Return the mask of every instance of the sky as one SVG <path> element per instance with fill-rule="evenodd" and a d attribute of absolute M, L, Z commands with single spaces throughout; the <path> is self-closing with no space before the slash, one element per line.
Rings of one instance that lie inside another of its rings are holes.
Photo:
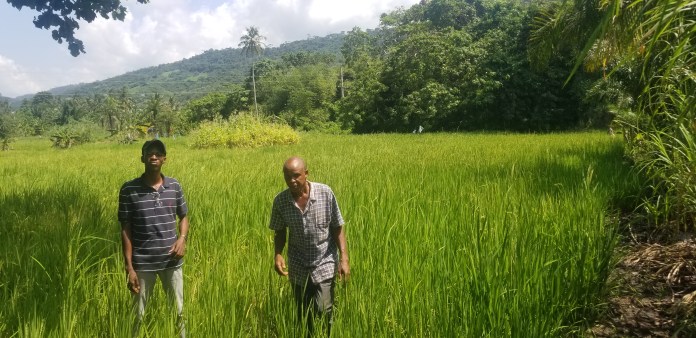
<path fill-rule="evenodd" d="M 51 31 L 35 28 L 32 21 L 38 13 L 24 7 L 20 12 L 5 1 L 0 0 L 0 96 L 15 97 L 70 84 L 87 83 L 105 79 L 138 69 L 177 61 L 197 55 L 209 49 L 237 48 L 246 27 L 257 26 L 269 46 L 278 46 L 283 43 L 350 30 L 354 27 L 365 29 L 378 27 L 380 14 L 402 7 L 408 8 L 419 0 L 163 0 L 152 0 L 147 4 L 141 4 L 134 0 L 122 0 L 122 4 L 129 9 L 125 21 L 107 20 L 100 17 L 91 23 L 81 22 L 75 36 L 84 42 L 86 53 L 76 57 L 71 56 L 66 43 L 60 44 L 51 38 Z"/>

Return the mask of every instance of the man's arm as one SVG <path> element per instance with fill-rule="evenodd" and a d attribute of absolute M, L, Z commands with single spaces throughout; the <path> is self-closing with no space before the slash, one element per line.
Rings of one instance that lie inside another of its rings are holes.
<path fill-rule="evenodd" d="M 340 260 L 338 268 L 339 279 L 344 281 L 348 281 L 350 277 L 350 270 L 345 233 L 344 226 L 338 227 L 331 227 L 330 230 L 331 236 L 333 240 L 336 244 L 338 248 L 339 252 Z"/>
<path fill-rule="evenodd" d="M 170 254 L 174 254 L 177 258 L 181 258 L 184 256 L 186 247 L 186 240 L 188 235 L 189 227 L 189 220 L 187 214 L 180 219 L 179 224 L 179 236 L 177 240 L 174 244 L 169 252 Z"/>
<path fill-rule="evenodd" d="M 275 251 L 274 260 L 274 266 L 277 273 L 282 276 L 287 276 L 288 274 L 286 267 L 285 261 L 282 254 L 286 243 L 286 235 L 287 231 L 285 227 L 280 230 L 276 230 L 274 237 L 274 253 Z"/>
<path fill-rule="evenodd" d="M 121 222 L 121 232 L 123 253 L 124 259 L 124 263 L 127 276 L 127 285 L 130 291 L 135 293 L 139 293 L 140 289 L 138 278 L 132 264 L 132 250 L 131 231 L 131 227 L 130 223 L 126 222 Z"/>

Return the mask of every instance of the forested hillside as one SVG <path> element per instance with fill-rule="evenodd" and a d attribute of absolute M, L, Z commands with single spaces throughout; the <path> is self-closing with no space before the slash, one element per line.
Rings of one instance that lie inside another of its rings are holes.
<path fill-rule="evenodd" d="M 50 93 L 60 96 L 106 94 L 110 92 L 126 88 L 129 93 L 137 97 L 143 95 L 147 96 L 157 93 L 167 96 L 174 96 L 181 100 L 189 99 L 202 96 L 211 92 L 223 91 L 228 89 L 230 84 L 243 84 L 249 75 L 252 59 L 245 57 L 240 48 L 229 48 L 221 50 L 208 50 L 201 54 L 190 58 L 175 62 L 141 69 L 101 81 L 86 84 L 72 85 L 51 89 Z M 336 55 L 338 59 L 343 41 L 344 34 L 339 33 L 321 37 L 314 37 L 304 40 L 285 43 L 277 47 L 270 47 L 264 50 L 263 57 L 271 59 L 277 59 L 284 54 L 301 51 L 326 53 Z"/>
<path fill-rule="evenodd" d="M 470 130 L 540 132 L 607 127 L 614 116 L 617 98 L 630 97 L 633 93 L 612 85 L 601 71 L 580 70 L 568 81 L 576 59 L 577 49 L 556 49 L 549 53 L 544 67 L 535 67 L 529 45 L 535 18 L 542 10 L 528 2 L 509 0 L 432 0 L 383 14 L 379 26 L 372 30 L 354 29 L 349 32 L 311 38 L 264 49 L 259 56 L 248 48 L 210 50 L 189 59 L 139 70 L 99 82 L 61 87 L 26 98 L 16 111 L 3 119 L 9 135 L 51 135 L 80 124 L 79 130 L 101 130 L 128 140 L 138 130 L 157 130 L 161 135 L 186 134 L 206 121 L 221 120 L 246 112 L 286 123 L 297 130 L 312 130 L 336 133 L 355 133 L 431 131 L 466 131 Z"/>

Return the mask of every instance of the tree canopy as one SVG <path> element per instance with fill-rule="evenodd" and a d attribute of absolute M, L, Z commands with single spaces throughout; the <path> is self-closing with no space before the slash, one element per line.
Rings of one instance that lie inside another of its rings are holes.
<path fill-rule="evenodd" d="M 263 41 L 267 38 L 260 34 L 258 27 L 252 26 L 246 28 L 246 34 L 241 37 L 240 42 L 238 46 L 242 47 L 242 51 L 247 57 L 252 56 L 256 56 L 260 55 L 265 47 Z"/>
<path fill-rule="evenodd" d="M 122 5 L 120 0 L 94 1 L 83 0 L 67 1 L 55 1 L 15 0 L 7 0 L 8 3 L 19 10 L 26 7 L 39 12 L 38 16 L 34 17 L 33 23 L 37 28 L 48 29 L 55 27 L 52 31 L 52 36 L 58 43 L 67 42 L 71 55 L 76 56 L 86 52 L 85 51 L 83 42 L 75 37 L 75 32 L 79 27 L 78 20 L 83 20 L 89 23 L 100 16 L 106 19 L 111 19 L 123 21 L 127 12 L 126 8 Z M 140 3 L 148 3 L 150 0 L 136 0 Z"/>

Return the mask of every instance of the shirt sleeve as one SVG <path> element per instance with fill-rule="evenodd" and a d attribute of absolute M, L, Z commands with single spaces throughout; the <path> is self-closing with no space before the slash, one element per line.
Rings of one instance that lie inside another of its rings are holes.
<path fill-rule="evenodd" d="M 131 202 L 130 197 L 127 190 L 124 185 L 119 191 L 118 219 L 119 222 L 122 223 L 129 222 L 131 218 L 131 212 L 132 206 Z"/>
<path fill-rule="evenodd" d="M 344 225 L 344 221 L 338 205 L 337 199 L 336 198 L 332 191 L 331 191 L 330 197 L 331 195 L 330 207 L 331 205 L 331 221 L 329 225 L 331 227 L 341 227 Z"/>
<path fill-rule="evenodd" d="M 176 200 L 177 206 L 176 211 L 179 218 L 182 218 L 188 214 L 188 208 L 184 194 L 183 189 L 181 186 L 181 184 L 177 184 L 176 196 Z"/>
<path fill-rule="evenodd" d="M 278 196 L 274 200 L 271 212 L 271 216 L 269 226 L 270 229 L 276 231 L 281 230 L 285 228 L 285 224 L 282 217 L 278 200 Z"/>

